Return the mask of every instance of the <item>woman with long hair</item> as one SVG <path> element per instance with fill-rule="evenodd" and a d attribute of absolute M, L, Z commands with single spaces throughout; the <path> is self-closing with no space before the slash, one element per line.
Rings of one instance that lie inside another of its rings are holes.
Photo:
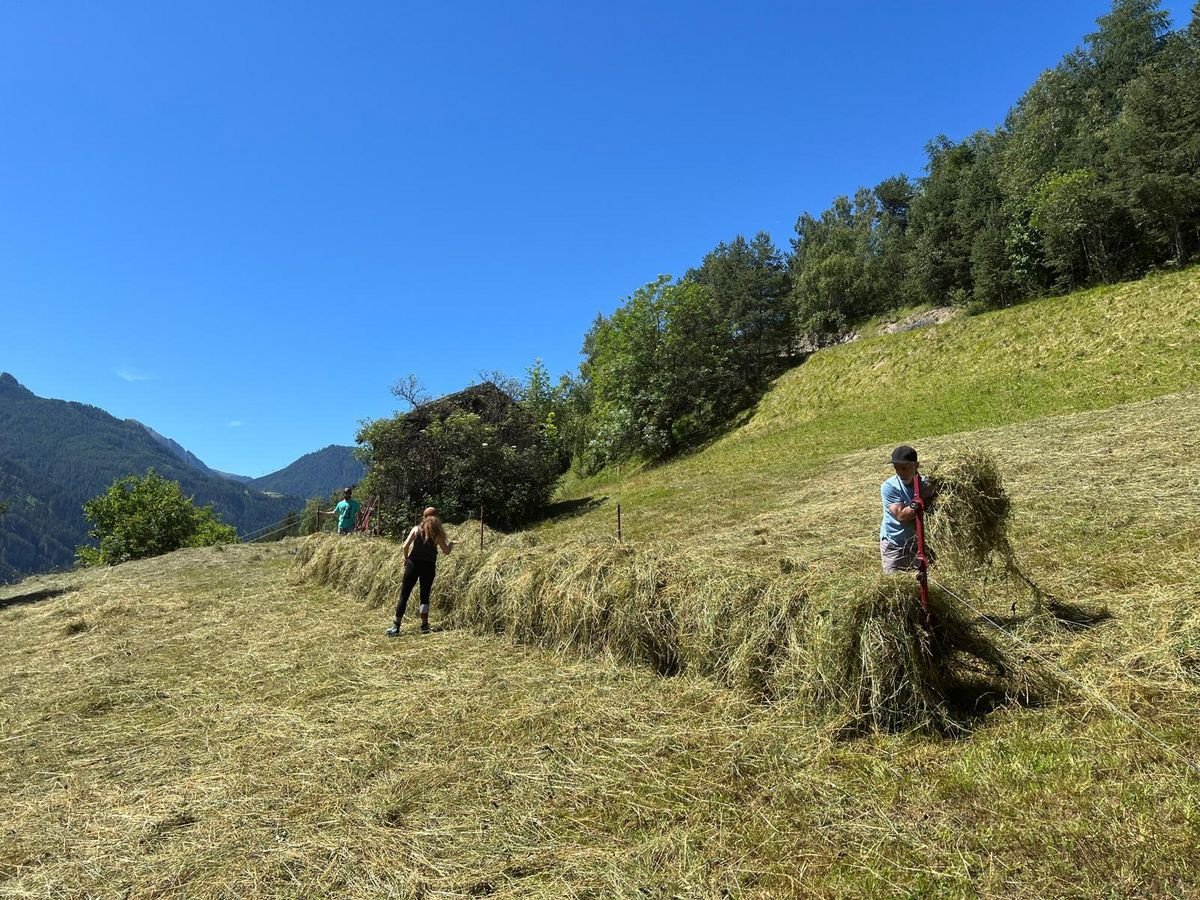
<path fill-rule="evenodd" d="M 403 544 L 405 570 L 399 600 L 396 608 L 393 626 L 385 633 L 390 637 L 398 636 L 409 597 L 415 585 L 420 583 L 420 631 L 424 634 L 430 631 L 428 620 L 430 591 L 435 577 L 438 548 L 447 555 L 451 553 L 454 543 L 448 540 L 445 530 L 434 507 L 429 507 L 424 510 L 421 522 L 412 528 Z"/>

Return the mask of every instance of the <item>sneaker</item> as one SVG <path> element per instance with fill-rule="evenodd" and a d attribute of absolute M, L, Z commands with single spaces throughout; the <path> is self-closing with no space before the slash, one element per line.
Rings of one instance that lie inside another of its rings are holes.
<path fill-rule="evenodd" d="M 423 634 L 428 634 L 431 632 L 431 628 L 428 623 L 423 623 L 420 627 L 420 632 Z"/>
<path fill-rule="evenodd" d="M 386 636 L 391 637 L 397 637 L 400 633 L 400 629 L 399 625 L 394 625 L 388 629 L 385 633 Z"/>

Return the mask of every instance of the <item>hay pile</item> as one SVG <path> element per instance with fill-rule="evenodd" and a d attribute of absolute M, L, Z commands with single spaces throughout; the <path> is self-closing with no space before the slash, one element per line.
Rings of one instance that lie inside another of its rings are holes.
<path fill-rule="evenodd" d="M 863 583 L 825 616 L 813 633 L 810 678 L 815 706 L 838 720 L 849 731 L 918 729 L 943 733 L 953 732 L 1000 701 L 1035 702 L 1057 692 L 1053 679 L 1026 662 L 1021 662 L 994 642 L 996 637 L 941 589 L 931 584 L 928 592 L 932 627 L 925 628 L 916 581 L 908 576 L 879 576 L 875 581 Z"/>

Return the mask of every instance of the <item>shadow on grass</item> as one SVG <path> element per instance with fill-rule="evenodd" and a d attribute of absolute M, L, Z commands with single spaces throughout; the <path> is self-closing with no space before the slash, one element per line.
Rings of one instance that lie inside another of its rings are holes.
<path fill-rule="evenodd" d="M 71 588 L 59 588 L 55 589 L 43 589 L 12 597 L 0 598 L 0 610 L 13 606 L 36 603 L 56 597 L 71 592 Z"/>
<path fill-rule="evenodd" d="M 1105 605 L 1091 606 L 1051 598 L 1046 600 L 1043 607 L 1028 614 L 1004 616 L 985 616 L 975 620 L 978 625 L 987 625 L 1006 630 L 1047 614 L 1056 626 L 1071 631 L 1087 631 L 1115 617 Z"/>
<path fill-rule="evenodd" d="M 550 504 L 545 509 L 543 515 L 539 518 L 538 522 L 556 522 L 581 516 L 597 508 L 609 499 L 606 497 L 587 497 L 562 501 Z"/>

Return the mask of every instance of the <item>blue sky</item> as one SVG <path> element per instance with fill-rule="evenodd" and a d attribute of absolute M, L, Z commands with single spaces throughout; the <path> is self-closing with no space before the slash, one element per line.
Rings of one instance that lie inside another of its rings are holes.
<path fill-rule="evenodd" d="M 246 3 L 0 2 L 0 366 L 39 395 L 86 402 L 147 423 L 219 469 L 258 477 L 331 443 L 352 444 L 358 422 L 403 409 L 388 386 L 411 371 L 435 394 L 456 390 L 492 369 L 518 375 L 538 357 L 556 374 L 577 369 L 581 341 L 593 318 L 660 273 L 680 275 L 720 241 L 765 230 L 786 250 L 797 216 L 898 172 L 920 175 L 924 144 L 940 132 L 955 138 L 997 125 L 1020 94 L 1089 32 L 1108 2 L 693 2 Z M 1188 2 L 1164 3 L 1177 28 L 1188 20 Z"/>

